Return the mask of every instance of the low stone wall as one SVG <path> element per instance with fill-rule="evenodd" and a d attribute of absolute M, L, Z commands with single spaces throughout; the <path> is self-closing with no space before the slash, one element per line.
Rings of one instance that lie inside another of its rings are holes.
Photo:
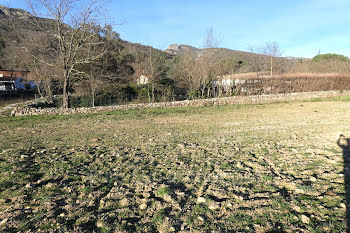
<path fill-rule="evenodd" d="M 55 115 L 78 114 L 105 112 L 117 110 L 143 109 L 150 108 L 163 108 L 186 107 L 217 106 L 215 105 L 240 104 L 262 104 L 282 101 L 305 100 L 320 98 L 324 98 L 350 95 L 350 90 L 348 91 L 329 91 L 307 92 L 294 93 L 280 94 L 264 95 L 242 96 L 238 96 L 218 98 L 207 99 L 191 100 L 168 102 L 133 104 L 123 105 L 107 106 L 103 106 L 87 108 L 73 108 L 69 109 L 57 108 L 32 108 L 28 107 L 16 108 L 12 111 L 11 116 L 40 115 Z"/>

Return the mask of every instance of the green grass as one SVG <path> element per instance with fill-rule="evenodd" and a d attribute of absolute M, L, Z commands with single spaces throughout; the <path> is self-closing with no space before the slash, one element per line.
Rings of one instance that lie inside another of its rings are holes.
<path fill-rule="evenodd" d="M 157 191 L 157 195 L 160 196 L 164 196 L 165 194 L 169 194 L 169 190 L 168 187 L 161 187 L 163 188 L 159 188 Z"/>
<path fill-rule="evenodd" d="M 161 209 L 157 212 L 156 212 L 152 218 L 152 222 L 155 224 L 160 224 L 166 216 L 166 211 L 163 209 Z"/>

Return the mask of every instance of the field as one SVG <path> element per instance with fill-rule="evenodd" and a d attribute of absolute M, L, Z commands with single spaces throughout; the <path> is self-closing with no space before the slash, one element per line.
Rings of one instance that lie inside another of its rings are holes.
<path fill-rule="evenodd" d="M 48 232 L 52 231 L 69 232 L 267 232 L 346 232 L 346 207 L 344 177 L 343 150 L 336 144 L 341 133 L 350 138 L 350 97 L 343 97 L 334 99 L 254 105 L 167 109 L 115 112 L 85 115 L 59 116 L 0 117 L 0 232 Z"/>

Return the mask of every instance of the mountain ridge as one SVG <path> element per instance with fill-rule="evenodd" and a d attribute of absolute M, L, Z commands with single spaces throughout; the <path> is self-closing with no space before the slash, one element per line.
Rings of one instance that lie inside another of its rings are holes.
<path fill-rule="evenodd" d="M 10 17 L 12 16 L 26 18 L 32 17 L 34 16 L 27 11 L 19 8 L 10 8 L 0 4 L 0 16 L 3 17 Z"/>

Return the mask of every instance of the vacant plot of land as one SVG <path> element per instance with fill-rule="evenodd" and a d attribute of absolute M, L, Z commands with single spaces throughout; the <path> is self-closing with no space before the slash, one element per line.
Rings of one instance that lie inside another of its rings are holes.
<path fill-rule="evenodd" d="M 233 232 L 346 232 L 345 215 L 346 209 L 342 150 L 336 145 L 340 134 L 350 137 L 350 97 L 323 101 L 281 103 L 262 105 L 228 106 L 179 109 L 160 109 L 104 113 L 93 115 L 53 116 L 0 118 L 0 231 L 15 232 L 29 230 L 33 232 L 59 230 L 63 232 L 180 232 Z"/>

